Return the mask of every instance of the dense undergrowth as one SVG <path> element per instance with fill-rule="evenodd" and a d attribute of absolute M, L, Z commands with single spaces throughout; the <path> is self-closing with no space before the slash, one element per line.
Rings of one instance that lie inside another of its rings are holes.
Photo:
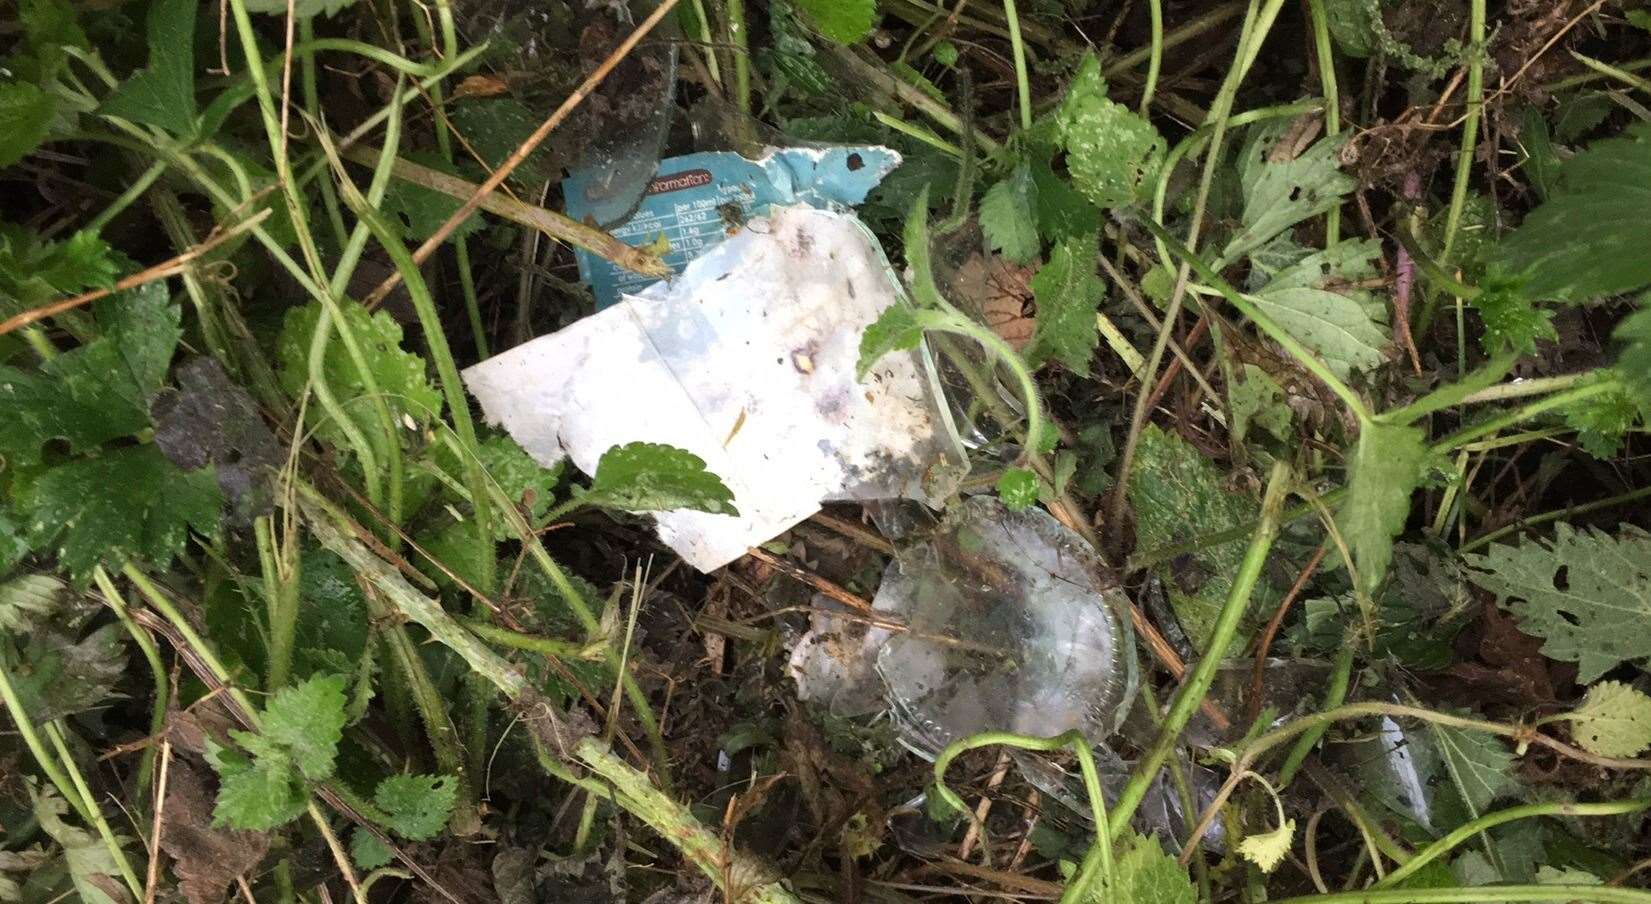
<path fill-rule="evenodd" d="M 687 0 L 681 2 L 301 0 L 16 0 L 0 11 L 0 902 L 433 901 L 1551 901 L 1650 902 L 1651 560 L 1646 424 L 1651 401 L 1651 9 L 1640 0 Z M 630 247 L 560 211 L 560 178 L 583 160 L 615 160 L 615 136 L 659 134 L 666 152 L 828 142 L 892 146 L 904 161 L 856 211 L 898 261 L 910 295 L 865 332 L 861 367 L 922 342 L 947 355 L 984 431 L 964 490 L 1047 511 L 1109 559 L 1136 623 L 1142 694 L 1097 764 L 1084 738 L 987 734 L 952 745 L 932 764 L 904 750 L 887 715 L 844 717 L 797 695 L 785 654 L 824 605 L 868 608 L 892 548 L 851 505 L 835 505 L 728 567 L 699 575 L 658 544 L 645 512 L 742 505 L 697 456 L 649 441 L 649 411 L 589 475 L 540 465 L 475 412 L 458 370 L 592 313 L 573 248 L 658 276 L 665 245 Z M 1067 797 L 1010 769 L 1012 747 L 1072 768 Z"/>

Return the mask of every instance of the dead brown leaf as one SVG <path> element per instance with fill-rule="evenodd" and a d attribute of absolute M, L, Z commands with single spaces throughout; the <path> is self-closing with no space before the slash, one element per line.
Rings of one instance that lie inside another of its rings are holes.
<path fill-rule="evenodd" d="M 1032 337 L 1036 326 L 1034 299 L 1029 282 L 1036 271 L 1034 267 L 1016 264 L 998 255 L 987 257 L 976 252 L 957 269 L 953 282 L 954 289 L 968 306 L 980 311 L 984 322 L 1017 351 L 1022 350 Z"/>
<path fill-rule="evenodd" d="M 190 904 L 218 904 L 238 877 L 255 867 L 268 851 L 270 840 L 266 833 L 222 829 L 212 825 L 213 796 L 200 771 L 181 755 L 169 764 L 161 846 L 174 860 L 174 870 L 180 881 L 180 890 Z"/>

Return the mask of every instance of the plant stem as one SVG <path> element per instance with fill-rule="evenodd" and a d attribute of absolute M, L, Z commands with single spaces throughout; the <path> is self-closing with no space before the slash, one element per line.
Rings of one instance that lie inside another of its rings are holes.
<path fill-rule="evenodd" d="M 164 171 L 168 168 L 168 163 L 163 159 L 153 162 L 108 206 L 82 229 L 94 233 L 99 231 L 147 191 Z"/>
<path fill-rule="evenodd" d="M 89 786 L 75 764 L 72 753 L 68 750 L 59 721 L 54 720 L 45 724 L 45 730 L 76 793 L 84 806 L 88 818 L 114 861 L 125 883 L 134 896 L 141 899 L 143 892 L 143 886 L 97 804 Z"/>
<path fill-rule="evenodd" d="M 255 519 L 254 529 L 263 580 L 268 628 L 266 690 L 271 692 L 286 685 L 290 672 L 298 612 L 298 577 L 291 544 L 286 544 L 278 551 L 270 516 L 266 515 Z"/>
<path fill-rule="evenodd" d="M 1328 26 L 1328 16 L 1324 6 L 1325 0 L 1308 0 L 1309 9 L 1322 90 L 1325 100 L 1325 132 L 1332 137 L 1340 133 L 1339 89 L 1335 69 L 1334 53 Z M 1326 217 L 1326 246 L 1333 246 L 1340 241 L 1341 210 L 1339 204 L 1329 210 Z"/>
<path fill-rule="evenodd" d="M 306 53 L 299 56 L 301 87 L 305 107 L 318 123 L 324 121 L 323 111 L 319 101 L 315 53 Z M 342 245 L 349 233 L 344 224 L 335 186 L 329 181 L 323 180 L 320 185 L 322 200 L 326 215 L 333 231 L 335 241 Z M 305 16 L 298 21 L 300 46 L 314 43 L 314 16 Z M 295 46 L 293 55 L 298 56 Z"/>
<path fill-rule="evenodd" d="M 1373 885 L 1373 889 L 1391 888 L 1470 838 L 1496 826 L 1521 819 L 1546 816 L 1563 816 L 1586 817 L 1632 814 L 1651 808 L 1651 799 L 1633 799 L 1598 803 L 1546 802 L 1517 806 L 1487 814 L 1458 827 L 1415 854 L 1413 858 Z"/>
<path fill-rule="evenodd" d="M 1334 710 L 1344 702 L 1349 686 L 1357 645 L 1351 636 L 1345 640 L 1337 653 L 1322 709 L 1326 711 Z M 1289 785 L 1301 765 L 1329 728 L 1326 723 L 1306 731 L 1291 750 L 1279 772 L 1278 783 L 1281 787 Z"/>
<path fill-rule="evenodd" d="M 1150 20 L 1150 37 L 1148 69 L 1142 91 L 1139 108 L 1141 115 L 1148 115 L 1159 78 L 1164 47 L 1163 19 L 1162 0 L 1148 0 Z"/>
<path fill-rule="evenodd" d="M 477 619 L 462 619 L 461 624 L 473 633 L 487 641 L 516 649 L 565 660 L 583 660 L 591 653 L 605 651 L 606 647 L 599 645 L 595 647 L 559 638 L 544 637 L 520 633 Z"/>
<path fill-rule="evenodd" d="M 1278 900 L 1272 904 L 1461 904 L 1542 901 L 1587 901 L 1599 904 L 1651 904 L 1651 892 L 1598 885 L 1488 885 L 1476 887 L 1454 888 L 1368 890 L 1297 897 Z"/>
<path fill-rule="evenodd" d="M 1586 503 L 1527 517 L 1498 529 L 1488 532 L 1461 546 L 1458 550 L 1459 555 L 1474 551 L 1508 535 L 1536 525 L 1556 520 L 1571 518 L 1575 516 L 1651 497 L 1651 485 L 1620 494 Z"/>
<path fill-rule="evenodd" d="M 1225 653 L 1235 639 L 1250 598 L 1280 527 L 1284 499 L 1293 479 L 1289 464 L 1279 459 L 1271 468 L 1262 505 L 1262 516 L 1213 628 L 1206 650 L 1172 701 L 1156 740 L 1137 766 L 1114 806 L 1113 837 L 1117 837 L 1126 826 L 1166 758 L 1172 753 L 1186 724 L 1205 696 L 1222 664 Z"/>
<path fill-rule="evenodd" d="M 1021 129 L 1026 132 L 1032 128 L 1033 114 L 1025 52 L 1015 0 L 1002 0 L 1014 65 Z"/>
<path fill-rule="evenodd" d="M 106 600 L 141 651 L 150 669 L 155 686 L 156 697 L 151 707 L 150 738 L 158 738 L 164 732 L 170 698 L 170 685 L 166 669 L 152 638 L 132 620 L 128 605 L 101 564 L 94 569 L 93 577 Z M 140 765 L 138 777 L 139 797 L 145 797 L 153 772 L 156 752 L 152 743 L 146 747 Z"/>
<path fill-rule="evenodd" d="M 734 82 L 731 91 L 734 104 L 740 112 L 749 115 L 751 111 L 751 98 L 749 65 L 748 28 L 746 17 L 745 0 L 725 0 L 725 11 Z"/>
<path fill-rule="evenodd" d="M 65 800 L 70 804 L 83 821 L 92 822 L 92 814 L 59 764 L 57 759 L 42 741 L 14 686 L 3 660 L 0 660 L 0 697 L 17 730 L 42 772 Z"/>

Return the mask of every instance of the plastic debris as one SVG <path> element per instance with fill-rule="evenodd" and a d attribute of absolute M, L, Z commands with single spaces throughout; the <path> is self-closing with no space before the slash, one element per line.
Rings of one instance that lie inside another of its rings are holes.
<path fill-rule="evenodd" d="M 655 249 L 675 273 L 726 239 L 753 217 L 766 215 L 772 207 L 802 204 L 820 208 L 857 205 L 902 160 L 896 152 L 884 147 L 827 146 L 813 147 L 768 148 L 757 160 L 723 151 L 695 153 L 659 161 L 658 172 L 624 211 L 630 216 L 610 231 L 624 243 Z M 602 224 L 613 217 L 616 170 L 613 165 L 594 165 L 575 170 L 562 184 L 568 215 L 577 220 L 590 220 Z M 599 310 L 617 303 L 621 296 L 639 291 L 652 280 L 622 268 L 583 249 L 577 255 L 582 278 L 590 284 Z"/>
<path fill-rule="evenodd" d="M 469 368 L 463 377 L 491 423 L 500 424 L 543 466 L 567 457 L 589 475 L 608 448 L 638 440 L 670 444 L 697 454 L 733 493 L 738 516 L 674 510 L 656 516 L 660 538 L 695 568 L 710 572 L 815 513 L 823 501 L 910 498 L 938 507 L 966 472 L 966 458 L 941 399 L 932 363 L 925 349 L 885 356 L 862 383 L 855 374 L 861 334 L 901 294 L 899 283 L 872 234 L 851 214 L 801 207 L 777 207 L 691 263 L 678 279 L 653 284 L 608 309 Z"/>
<path fill-rule="evenodd" d="M 1104 590 L 1096 583 L 1101 563 L 1086 543 L 1039 508 L 1011 511 L 993 497 L 975 496 L 952 508 L 935 536 L 904 551 L 887 567 L 873 607 L 907 625 L 882 645 L 875 662 L 903 743 L 916 754 L 932 759 L 951 742 L 992 729 L 1046 737 L 1076 728 L 1097 745 L 1114 733 L 1127 714 L 1137 686 L 1131 625 L 1117 610 L 1119 590 Z"/>

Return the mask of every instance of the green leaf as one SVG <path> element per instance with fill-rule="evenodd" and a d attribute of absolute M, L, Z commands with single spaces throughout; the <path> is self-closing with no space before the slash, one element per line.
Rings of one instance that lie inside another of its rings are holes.
<path fill-rule="evenodd" d="M 1376 33 L 1375 11 L 1379 8 L 1368 0 L 1322 0 L 1329 30 L 1337 45 L 1347 56 L 1362 59 L 1371 56 L 1380 46 Z"/>
<path fill-rule="evenodd" d="M 1030 164 L 1035 193 L 1038 230 L 1048 238 L 1055 241 L 1071 238 L 1094 236 L 1101 228 L 1101 211 L 1064 178 L 1056 174 L 1047 162 L 1033 159 Z"/>
<path fill-rule="evenodd" d="M 1164 160 L 1166 143 L 1149 121 L 1107 97 L 1107 85 L 1096 56 L 1092 52 L 1085 57 L 1054 116 L 1054 129 L 1067 153 L 1066 162 L 1075 187 L 1102 209 L 1129 205 L 1143 198 L 1156 178 Z"/>
<path fill-rule="evenodd" d="M 1020 511 L 1028 508 L 1036 503 L 1038 498 L 1038 480 L 1036 474 L 1029 470 L 1020 468 L 1011 468 L 1004 471 L 997 481 L 996 490 L 999 497 L 1011 511 Z"/>
<path fill-rule="evenodd" d="M 67 588 L 63 582 L 50 575 L 20 575 L 0 584 L 0 631 L 18 636 L 42 621 L 60 608 Z"/>
<path fill-rule="evenodd" d="M 101 563 L 117 569 L 129 560 L 165 569 L 183 549 L 191 529 L 209 537 L 216 534 L 222 500 L 214 472 L 210 467 L 190 472 L 180 471 L 152 445 L 115 448 L 98 457 L 69 462 L 46 471 L 30 491 L 31 542 L 38 548 L 54 546 L 61 566 L 79 580 Z"/>
<path fill-rule="evenodd" d="M 1243 442 L 1252 424 L 1263 428 L 1277 440 L 1291 439 L 1289 429 L 1294 414 L 1286 403 L 1284 389 L 1262 368 L 1254 364 L 1244 363 L 1238 375 L 1242 378 L 1229 382 L 1227 389 L 1233 418 L 1232 431 L 1235 441 Z"/>
<path fill-rule="evenodd" d="M 861 337 L 856 377 L 862 381 L 881 358 L 894 351 L 909 351 L 916 348 L 922 340 L 925 331 L 943 325 L 947 318 L 943 312 L 926 308 L 918 308 L 904 302 L 897 302 L 884 310 L 874 322 L 867 327 Z"/>
<path fill-rule="evenodd" d="M 1566 423 L 1578 431 L 1577 439 L 1582 448 L 1595 458 L 1608 460 L 1616 457 L 1626 435 L 1642 417 L 1641 400 L 1637 399 L 1622 385 L 1614 385 L 1609 390 L 1570 404 L 1562 410 Z"/>
<path fill-rule="evenodd" d="M 488 477 L 497 483 L 506 496 L 524 509 L 530 523 L 536 526 L 554 500 L 554 489 L 562 474 L 564 464 L 561 460 L 552 468 L 545 468 L 536 461 L 509 435 L 494 435 L 481 439 L 477 451 Z M 500 518 L 495 526 L 495 536 L 501 540 L 514 539 L 517 535 L 506 519 Z"/>
<path fill-rule="evenodd" d="M 130 76 L 109 95 L 100 108 L 101 113 L 164 129 L 181 138 L 194 137 L 196 130 L 196 106 L 194 94 L 194 39 L 197 10 L 197 0 L 152 0 L 147 20 L 149 67 Z"/>
<path fill-rule="evenodd" d="M 1371 262 L 1380 256 L 1380 247 L 1375 241 L 1348 241 L 1309 255 L 1274 276 L 1250 299 L 1285 330 L 1318 354 L 1338 377 L 1345 379 L 1352 373 L 1365 373 L 1384 363 L 1390 339 L 1382 304 L 1365 291 L 1343 288 L 1348 284 L 1376 274 Z"/>
<path fill-rule="evenodd" d="M 1092 904 L 1195 904 L 1197 894 L 1187 870 L 1179 865 L 1155 837 L 1137 835 L 1131 832 L 1122 844 L 1113 864 L 1114 884 L 1099 884 L 1093 887 L 1088 901 Z"/>
<path fill-rule="evenodd" d="M 1489 271 L 1480 284 L 1481 292 L 1470 303 L 1480 316 L 1484 329 L 1480 343 L 1487 353 L 1497 354 L 1509 349 L 1522 355 L 1534 351 L 1538 340 L 1552 340 L 1558 337 L 1552 324 L 1553 313 L 1536 305 L 1528 293 L 1523 279 L 1507 276 L 1498 265 Z"/>
<path fill-rule="evenodd" d="M 454 804 L 458 783 L 450 776 L 420 775 L 397 775 L 382 780 L 375 791 L 374 801 L 386 816 L 386 824 L 396 833 L 411 840 L 422 841 L 435 837 L 445 828 Z"/>
<path fill-rule="evenodd" d="M 120 889 L 120 870 L 112 852 L 102 839 L 92 831 L 75 826 L 66 821 L 68 803 L 50 790 L 36 791 L 30 786 L 34 814 L 40 826 L 50 838 L 62 847 L 65 861 L 78 898 L 84 904 L 122 904 L 126 897 L 112 897 L 105 889 Z"/>
<path fill-rule="evenodd" d="M 1576 300 L 1631 291 L 1651 283 L 1651 231 L 1644 227 L 1651 218 L 1651 128 L 1636 126 L 1619 137 L 1596 142 L 1563 164 L 1550 199 L 1535 210 L 1503 241 L 1497 258 L 1509 272 L 1527 274 L 1526 290 L 1531 298 Z"/>
<path fill-rule="evenodd" d="M 1340 171 L 1338 155 L 1344 139 L 1340 135 L 1323 138 L 1293 159 L 1278 162 L 1272 159 L 1274 147 L 1291 125 L 1287 120 L 1272 125 L 1255 127 L 1240 156 L 1240 175 L 1244 200 L 1241 229 L 1226 245 L 1221 256 L 1222 262 L 1231 262 L 1266 243 L 1301 221 L 1327 212 L 1338 205 L 1342 197 L 1353 189 L 1356 180 Z"/>
<path fill-rule="evenodd" d="M 544 121 L 543 113 L 536 114 L 519 100 L 507 96 L 470 100 L 452 105 L 453 126 L 489 171 L 496 170 L 532 133 Z M 522 189 L 533 189 L 554 178 L 559 166 L 548 146 L 540 146 L 512 171 L 508 181 Z"/>
<path fill-rule="evenodd" d="M 1560 522 L 1551 541 L 1528 536 L 1519 546 L 1495 544 L 1483 555 L 1467 555 L 1469 580 L 1496 595 L 1498 604 L 1512 613 L 1524 632 L 1545 639 L 1541 651 L 1551 659 L 1578 662 L 1578 682 L 1591 683 L 1622 661 L 1642 661 L 1651 656 L 1651 635 L 1643 627 L 1651 622 L 1651 534 L 1626 524 L 1616 539 L 1595 528 L 1578 529 Z"/>
<path fill-rule="evenodd" d="M 433 236 L 462 205 L 461 200 L 402 178 L 393 178 L 378 209 L 388 222 L 395 225 L 405 240 L 421 242 Z M 461 176 L 457 169 L 435 154 L 415 151 L 404 155 L 409 161 L 452 176 Z M 484 225 L 480 213 L 472 213 L 453 230 L 452 237 L 462 237 L 477 232 Z"/>
<path fill-rule="evenodd" d="M 307 796 L 304 784 L 289 760 L 279 755 L 258 757 L 255 761 L 219 744 L 209 736 L 206 740 L 207 758 L 220 777 L 219 793 L 214 809 L 214 824 L 242 830 L 268 831 L 290 822 L 304 812 Z"/>
<path fill-rule="evenodd" d="M 590 503 L 632 511 L 663 511 L 686 509 L 737 516 L 732 493 L 717 476 L 707 471 L 704 460 L 685 450 L 662 444 L 634 442 L 609 449 L 599 460 L 594 478 L 585 498 Z"/>
<path fill-rule="evenodd" d="M 1632 390 L 1642 401 L 1642 410 L 1651 417 L 1651 298 L 1642 299 L 1641 309 L 1625 318 L 1618 325 L 1613 334 L 1614 341 L 1624 345 L 1615 366 Z"/>
<path fill-rule="evenodd" d="M 32 545 L 29 541 L 26 528 L 14 515 L 4 503 L 0 503 L 0 576 L 7 574 L 32 551 Z M 0 621 L 0 628 L 4 627 L 3 621 Z"/>
<path fill-rule="evenodd" d="M 1494 801 L 1520 787 L 1514 772 L 1513 755 L 1499 739 L 1485 733 L 1430 723 L 1427 729 L 1436 742 L 1446 769 L 1465 806 L 1470 819 L 1477 818 L 1487 812 Z"/>
<path fill-rule="evenodd" d="M 1369 421 L 1361 424 L 1359 438 L 1348 464 L 1348 495 L 1339 513 L 1338 523 L 1353 553 L 1361 589 L 1372 595 L 1384 578 L 1392 554 L 1393 540 L 1404 528 L 1409 513 L 1411 496 L 1422 478 L 1427 458 L 1425 443 L 1426 435 L 1420 428 Z"/>
<path fill-rule="evenodd" d="M 1036 258 L 1041 248 L 1036 219 L 1037 191 L 1029 165 L 1023 161 L 1017 166 L 1009 177 L 992 185 L 983 195 L 979 209 L 979 221 L 989 247 L 1015 263 L 1026 264 Z"/>
<path fill-rule="evenodd" d="M 407 418 L 420 425 L 430 424 L 440 414 L 443 398 L 428 378 L 425 359 L 402 348 L 403 328 L 383 310 L 371 313 L 355 301 L 341 302 L 344 323 L 354 334 L 378 389 L 398 427 Z M 367 386 L 339 335 L 336 322 L 325 355 L 323 371 L 334 396 L 363 433 L 376 439 L 381 430 Z M 317 301 L 288 311 L 277 346 L 278 374 L 283 389 L 297 399 L 308 382 L 309 349 L 323 309 Z M 319 405 L 309 404 L 307 422 L 323 440 L 342 453 L 349 449 L 345 435 Z"/>
<path fill-rule="evenodd" d="M 394 859 L 394 853 L 374 835 L 359 825 L 352 833 L 351 842 L 351 858 L 359 868 L 370 871 L 386 865 Z"/>
<path fill-rule="evenodd" d="M 18 228 L 0 224 L 0 300 L 5 302 L 1 307 L 13 312 L 42 305 L 64 295 L 77 294 L 87 289 L 113 287 L 118 266 L 110 248 L 96 233 L 80 230 L 63 242 L 42 242 L 33 234 Z"/>
<path fill-rule="evenodd" d="M 797 9 L 803 12 L 821 34 L 834 42 L 845 45 L 854 44 L 865 38 L 875 26 L 877 19 L 875 0 L 794 0 Z"/>
<path fill-rule="evenodd" d="M 1572 723 L 1572 736 L 1583 749 L 1600 756 L 1613 757 L 1634 757 L 1651 744 L 1651 697 L 1627 684 L 1615 681 L 1606 681 L 1593 685 L 1588 691 L 1581 705 L 1564 717 Z"/>
<path fill-rule="evenodd" d="M 84 712 L 106 703 L 126 669 L 127 659 L 124 633 L 118 624 L 105 624 L 82 636 L 76 620 L 59 620 L 33 627 L 21 649 L 21 662 L 13 665 L 15 689 L 29 717 L 39 723 Z"/>
<path fill-rule="evenodd" d="M 56 98 L 35 85 L 19 81 L 0 84 L 0 167 L 9 167 L 34 150 L 45 138 L 56 111 Z"/>
<path fill-rule="evenodd" d="M 1088 377 L 1090 363 L 1099 339 L 1095 313 L 1106 289 L 1094 272 L 1098 243 L 1094 235 L 1065 240 L 1053 249 L 1049 260 L 1029 281 L 1037 306 L 1036 329 L 1025 353 L 1028 363 L 1034 367 L 1050 359 L 1057 360 L 1076 373 Z"/>
<path fill-rule="evenodd" d="M 300 684 L 279 689 L 263 713 L 262 737 L 285 748 L 293 763 L 310 780 L 323 780 L 331 775 L 345 720 L 345 677 L 334 674 L 314 675 Z"/>
<path fill-rule="evenodd" d="M 1142 432 L 1134 465 L 1128 477 L 1128 499 L 1135 513 L 1138 548 L 1149 550 L 1185 543 L 1198 536 L 1251 523 L 1259 516 L 1259 503 L 1252 497 L 1229 491 L 1225 472 L 1181 437 L 1150 424 Z M 1202 547 L 1157 568 L 1179 621 L 1196 649 L 1204 649 L 1244 555 L 1245 543 L 1237 541 Z M 1251 612 L 1269 611 L 1277 592 L 1265 581 L 1259 582 L 1250 604 Z"/>

